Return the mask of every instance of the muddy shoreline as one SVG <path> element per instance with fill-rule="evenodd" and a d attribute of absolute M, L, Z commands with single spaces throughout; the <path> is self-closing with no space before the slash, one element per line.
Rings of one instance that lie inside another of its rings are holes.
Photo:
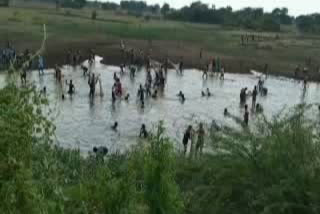
<path fill-rule="evenodd" d="M 263 71 L 264 65 L 262 62 L 256 59 L 235 58 L 228 56 L 222 56 L 219 54 L 203 51 L 202 57 L 200 60 L 200 51 L 197 47 L 178 45 L 173 41 L 155 41 L 151 44 L 149 44 L 145 41 L 139 40 L 127 40 L 126 44 L 128 48 L 133 48 L 138 50 L 148 51 L 151 49 L 153 59 L 161 62 L 168 56 L 170 60 L 176 63 L 183 59 L 185 69 L 193 68 L 202 70 L 211 57 L 212 56 L 220 56 L 225 67 L 225 72 L 230 73 L 250 73 L 251 70 Z M 101 62 L 104 64 L 118 66 L 124 62 L 120 49 L 119 40 L 111 40 L 105 41 L 106 40 L 89 41 L 63 41 L 51 42 L 47 44 L 44 55 L 47 68 L 52 68 L 56 65 L 62 65 L 66 64 L 66 56 L 67 50 L 79 50 L 82 54 L 87 53 L 89 49 L 94 49 L 95 53 L 103 58 Z M 291 71 L 285 71 L 275 66 L 271 65 L 268 74 L 276 76 L 279 76 L 303 80 L 305 75 L 301 72 L 297 77 L 292 69 Z M 16 49 L 20 52 L 27 48 L 28 48 L 35 52 L 38 43 L 26 43 L 16 44 Z M 316 72 L 308 72 L 308 78 L 312 81 L 320 81 L 320 73 Z"/>

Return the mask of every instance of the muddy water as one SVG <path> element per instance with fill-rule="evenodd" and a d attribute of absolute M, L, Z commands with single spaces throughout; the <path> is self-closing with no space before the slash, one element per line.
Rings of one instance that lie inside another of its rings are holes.
<path fill-rule="evenodd" d="M 84 154 L 95 146 L 107 146 L 112 151 L 118 150 L 122 151 L 127 149 L 136 142 L 141 124 L 145 123 L 148 129 L 154 127 L 159 120 L 163 120 L 165 125 L 167 134 L 175 140 L 177 149 L 182 149 L 181 141 L 184 131 L 188 124 L 194 124 L 202 121 L 208 124 L 214 119 L 218 124 L 236 125 L 232 119 L 223 117 L 223 108 L 228 108 L 229 112 L 242 119 L 244 111 L 239 104 L 239 92 L 241 88 L 246 87 L 252 89 L 258 80 L 255 75 L 226 74 L 224 82 L 211 76 L 206 80 L 202 80 L 202 73 L 195 70 L 185 70 L 183 76 L 178 75 L 174 70 L 169 71 L 167 77 L 167 84 L 162 96 L 155 100 L 147 99 L 143 111 L 138 103 L 136 96 L 139 84 L 145 82 L 145 71 L 138 71 L 136 77 L 133 81 L 127 74 L 120 78 L 125 91 L 131 95 L 129 102 L 122 100 L 112 104 L 111 99 L 111 88 L 113 84 L 113 72 L 119 73 L 120 68 L 101 64 L 97 61 L 92 67 L 92 71 L 101 75 L 103 92 L 104 96 L 100 94 L 99 85 L 97 86 L 95 99 L 91 101 L 88 96 L 89 90 L 87 80 L 80 69 L 67 66 L 62 68 L 64 79 L 73 80 L 77 93 L 70 98 L 67 94 L 65 100 L 61 100 L 61 94 L 68 89 L 65 85 L 62 90 L 60 85 L 56 83 L 52 70 L 47 70 L 45 75 L 39 77 L 37 70 L 28 74 L 28 81 L 34 81 L 39 88 L 47 87 L 47 95 L 51 102 L 51 107 L 54 111 L 54 121 L 57 127 L 57 140 L 60 145 L 70 148 L 80 148 Z M 307 90 L 303 94 L 303 86 L 301 82 L 283 78 L 269 77 L 264 85 L 270 90 L 268 96 L 264 97 L 258 96 L 257 102 L 262 104 L 265 114 L 269 117 L 278 113 L 285 107 L 291 107 L 302 102 L 311 103 L 317 102 L 320 97 L 320 88 L 318 84 L 309 83 Z M 211 89 L 212 97 L 201 97 L 201 91 L 207 88 Z M 176 96 L 180 90 L 184 92 L 186 100 L 183 105 Z M 117 120 L 119 124 L 119 130 L 116 134 L 110 127 Z M 4 74 L 0 78 L 0 85 L 4 84 Z M 250 118 L 254 121 L 255 115 L 251 113 Z M 251 108 L 251 97 L 247 101 Z M 318 114 L 317 110 L 313 110 Z"/>

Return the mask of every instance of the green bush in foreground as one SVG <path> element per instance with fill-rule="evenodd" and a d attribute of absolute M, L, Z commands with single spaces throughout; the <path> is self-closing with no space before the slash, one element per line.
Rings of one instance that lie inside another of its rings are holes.
<path fill-rule="evenodd" d="M 224 129 L 211 135 L 209 141 L 213 152 L 195 160 L 183 157 L 179 154 L 175 153 L 170 139 L 165 138 L 161 123 L 156 133 L 144 142 L 140 142 L 127 154 L 111 154 L 103 161 L 93 156 L 82 157 L 79 150 L 69 150 L 54 146 L 51 142 L 54 136 L 54 126 L 46 118 L 43 106 L 48 103 L 31 87 L 19 88 L 11 83 L 0 91 L 0 213 L 8 214 L 25 213 L 71 214 L 94 213 L 116 214 L 127 213 L 172 214 L 187 213 L 264 214 L 272 213 L 295 214 L 313 214 L 320 213 L 320 195 L 319 138 L 318 125 L 306 120 L 302 110 L 298 110 L 288 116 L 268 121 L 262 118 L 254 131 L 244 130 Z"/>

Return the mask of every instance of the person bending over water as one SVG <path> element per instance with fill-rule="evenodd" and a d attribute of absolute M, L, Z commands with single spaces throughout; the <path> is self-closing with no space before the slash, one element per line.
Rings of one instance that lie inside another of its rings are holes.
<path fill-rule="evenodd" d="M 204 91 L 201 91 L 202 98 L 203 97 L 207 96 L 206 95 Z"/>
<path fill-rule="evenodd" d="M 69 84 L 66 79 L 66 83 L 69 87 L 68 92 L 69 95 L 73 95 L 75 92 L 75 87 L 72 80 L 70 80 Z"/>
<path fill-rule="evenodd" d="M 185 97 L 182 91 L 181 90 L 177 96 L 180 98 L 181 102 L 184 102 L 185 101 Z"/>
<path fill-rule="evenodd" d="M 183 142 L 184 150 L 184 154 L 185 156 L 187 152 L 187 148 L 189 140 L 191 140 L 192 134 L 192 127 L 193 126 L 189 125 L 185 133 L 184 134 L 182 144 Z"/>
<path fill-rule="evenodd" d="M 247 88 L 243 88 L 242 90 L 241 88 L 240 95 L 240 101 L 241 103 L 245 103 L 246 101 L 246 94 Z"/>
<path fill-rule="evenodd" d="M 148 131 L 147 133 L 145 124 L 142 124 L 139 135 L 140 138 L 147 138 L 148 136 Z"/>
<path fill-rule="evenodd" d="M 81 64 L 81 68 L 83 72 L 83 76 L 86 76 L 88 72 L 88 68 L 86 66 L 82 65 Z"/>

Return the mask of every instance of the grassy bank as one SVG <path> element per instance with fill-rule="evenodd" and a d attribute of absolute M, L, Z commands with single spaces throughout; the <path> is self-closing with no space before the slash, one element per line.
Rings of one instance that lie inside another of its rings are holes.
<path fill-rule="evenodd" d="M 118 48 L 120 39 L 124 39 L 128 47 L 147 50 L 151 48 L 153 52 L 153 58 L 162 59 L 167 55 L 175 61 L 183 57 L 188 67 L 203 67 L 209 58 L 213 56 L 222 58 L 228 72 L 246 72 L 250 69 L 262 70 L 265 64 L 269 63 L 270 73 L 292 76 L 297 65 L 305 66 L 307 59 L 311 57 L 310 76 L 314 79 L 319 79 L 317 71 L 320 62 L 315 56 L 320 55 L 320 37 L 315 35 L 309 36 L 298 33 L 294 26 L 288 27 L 283 27 L 282 32 L 278 34 L 279 39 L 275 39 L 276 34 L 265 32 L 249 32 L 238 29 L 228 29 L 220 26 L 175 22 L 163 20 L 155 20 L 147 21 L 143 19 L 127 16 L 106 11 L 98 11 L 98 20 L 94 21 L 90 19 L 91 11 L 87 9 L 80 10 L 62 9 L 58 11 L 51 8 L 40 8 L 36 9 L 28 8 L 0 8 L 0 35 L 3 45 L 8 38 L 20 50 L 26 48 L 37 49 L 38 42 L 41 37 L 41 24 L 46 23 L 48 31 L 47 60 L 50 67 L 56 63 L 63 64 L 66 49 L 71 48 L 85 51 L 89 48 L 95 48 L 97 53 L 104 57 L 106 62 L 112 64 L 121 64 L 120 54 Z M 241 46 L 240 41 L 240 34 L 253 33 L 262 37 L 259 41 L 249 41 L 249 45 Z M 200 61 L 199 54 L 201 48 L 204 48 L 204 57 Z"/>

